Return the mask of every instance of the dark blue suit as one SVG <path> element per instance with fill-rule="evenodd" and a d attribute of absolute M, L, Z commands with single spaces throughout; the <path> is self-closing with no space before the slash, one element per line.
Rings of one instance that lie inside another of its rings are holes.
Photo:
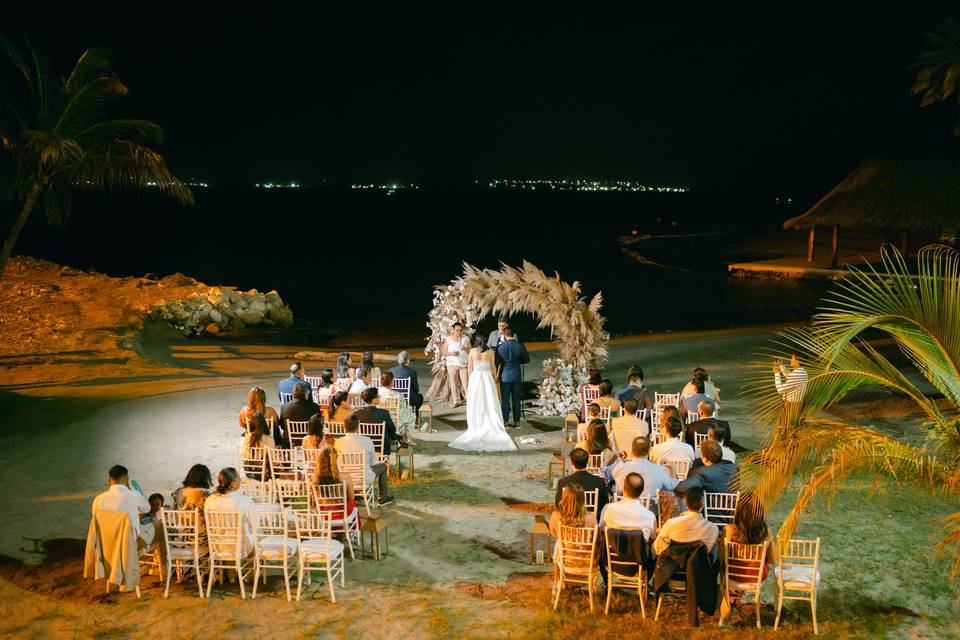
<path fill-rule="evenodd" d="M 500 373 L 501 406 L 504 422 L 507 422 L 512 403 L 514 423 L 519 423 L 521 414 L 521 390 L 523 378 L 522 365 L 530 362 L 529 355 L 524 345 L 520 343 L 515 339 L 508 339 L 498 346 L 496 352 L 496 360 Z"/>

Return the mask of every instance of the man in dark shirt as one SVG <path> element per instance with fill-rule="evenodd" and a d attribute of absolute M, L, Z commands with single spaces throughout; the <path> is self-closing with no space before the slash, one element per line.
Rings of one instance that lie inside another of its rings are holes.
<path fill-rule="evenodd" d="M 703 465 L 690 470 L 687 479 L 677 485 L 675 492 L 678 496 L 682 496 L 692 488 L 699 488 L 708 493 L 727 493 L 736 492 L 739 488 L 739 469 L 736 464 L 722 459 L 722 447 L 714 440 L 704 440 L 701 445 L 701 457 Z"/>
<path fill-rule="evenodd" d="M 419 425 L 419 412 L 423 402 L 423 397 L 419 390 L 418 375 L 416 371 L 409 367 L 410 358 L 408 351 L 403 351 L 398 354 L 397 359 L 398 365 L 388 370 L 393 374 L 395 382 L 399 378 L 409 378 L 410 382 L 409 405 L 416 411 L 417 421 Z"/>
<path fill-rule="evenodd" d="M 356 411 L 354 415 L 358 418 L 358 423 L 367 423 L 372 424 L 385 423 L 384 444 L 384 455 L 389 456 L 391 452 L 390 441 L 395 441 L 402 444 L 403 440 L 398 433 L 395 425 L 390 414 L 387 410 L 374 406 L 374 403 L 378 396 L 378 389 L 375 387 L 370 387 L 361 392 L 361 398 L 365 404 L 363 408 Z"/>
<path fill-rule="evenodd" d="M 574 448 L 569 455 L 574 472 L 558 480 L 555 499 L 555 505 L 559 508 L 560 499 L 563 491 L 563 487 L 571 483 L 580 485 L 584 491 L 598 490 L 597 511 L 598 517 L 609 500 L 609 492 L 605 480 L 585 470 L 589 461 L 589 453 L 583 448 Z"/>
<path fill-rule="evenodd" d="M 703 400 L 698 405 L 698 412 L 700 419 L 688 424 L 686 427 L 684 439 L 689 446 L 696 447 L 694 433 L 707 434 L 708 430 L 711 425 L 718 425 L 722 427 L 725 433 L 724 441 L 728 447 L 732 439 L 730 431 L 729 423 L 713 417 L 715 410 L 715 404 L 709 400 Z"/>
<path fill-rule="evenodd" d="M 307 397 L 310 392 L 309 386 L 305 381 L 292 387 L 293 400 L 281 406 L 280 417 L 281 440 L 277 442 L 278 447 L 289 448 L 291 444 L 287 420 L 291 420 L 296 422 L 307 421 L 313 416 L 321 412 L 320 407 Z"/>
<path fill-rule="evenodd" d="M 628 384 L 624 387 L 616 392 L 616 397 L 622 405 L 626 400 L 633 399 L 637 400 L 639 407 L 638 416 L 643 419 L 647 419 L 648 415 L 647 411 L 653 408 L 654 399 L 652 393 L 643 385 L 644 375 L 641 367 L 634 365 L 628 370 L 627 377 Z"/>

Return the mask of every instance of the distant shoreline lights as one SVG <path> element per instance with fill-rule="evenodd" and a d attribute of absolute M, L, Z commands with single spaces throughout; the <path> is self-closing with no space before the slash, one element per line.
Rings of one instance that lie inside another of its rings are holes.
<path fill-rule="evenodd" d="M 420 189 L 419 185 L 412 183 L 405 184 L 401 183 L 375 184 L 369 183 L 367 184 L 351 184 L 350 186 L 351 190 L 380 190 L 384 191 L 390 196 L 398 191 L 405 191 L 418 190 Z"/>
<path fill-rule="evenodd" d="M 496 179 L 486 181 L 486 186 L 491 189 L 506 189 L 519 190 L 592 191 L 681 193 L 690 191 L 685 187 L 663 186 L 654 186 L 643 184 L 637 181 L 623 180 L 561 180 L 539 179 L 535 180 L 521 179 Z"/>

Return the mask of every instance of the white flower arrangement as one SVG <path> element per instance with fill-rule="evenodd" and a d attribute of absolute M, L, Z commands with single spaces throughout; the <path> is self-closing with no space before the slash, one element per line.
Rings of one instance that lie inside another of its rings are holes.
<path fill-rule="evenodd" d="M 461 278 L 457 278 L 448 285 L 435 287 L 433 298 L 433 308 L 429 314 L 426 326 L 432 331 L 424 351 L 426 355 L 434 354 L 434 361 L 439 360 L 442 342 L 452 333 L 452 326 L 459 321 L 463 326 L 463 334 L 469 338 L 475 331 L 474 325 L 479 319 L 480 308 L 473 305 L 465 304 L 464 299 L 464 293 L 465 281 Z"/>
<path fill-rule="evenodd" d="M 568 364 L 560 358 L 551 358 L 543 361 L 544 376 L 539 386 L 540 396 L 534 403 L 540 410 L 541 415 L 548 416 L 564 416 L 571 411 L 579 411 L 581 403 L 580 399 L 579 388 L 587 379 L 586 371 L 582 369 L 575 371 L 572 365 Z"/>

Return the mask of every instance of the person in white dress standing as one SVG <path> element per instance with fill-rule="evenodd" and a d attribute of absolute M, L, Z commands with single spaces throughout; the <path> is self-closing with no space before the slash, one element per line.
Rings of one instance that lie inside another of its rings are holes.
<path fill-rule="evenodd" d="M 441 354 L 445 359 L 453 409 L 463 404 L 466 397 L 468 382 L 468 373 L 467 369 L 468 361 L 469 340 L 463 333 L 463 325 L 457 321 L 452 328 L 452 334 L 446 338 L 442 346 Z"/>
<path fill-rule="evenodd" d="M 466 413 L 467 417 L 467 430 L 450 443 L 450 447 L 468 451 L 517 451 L 516 444 L 506 431 L 503 419 L 494 376 L 495 354 L 487 345 L 482 336 L 477 336 L 474 341 L 474 348 L 469 352 L 468 359 L 469 383 L 467 387 Z"/>

